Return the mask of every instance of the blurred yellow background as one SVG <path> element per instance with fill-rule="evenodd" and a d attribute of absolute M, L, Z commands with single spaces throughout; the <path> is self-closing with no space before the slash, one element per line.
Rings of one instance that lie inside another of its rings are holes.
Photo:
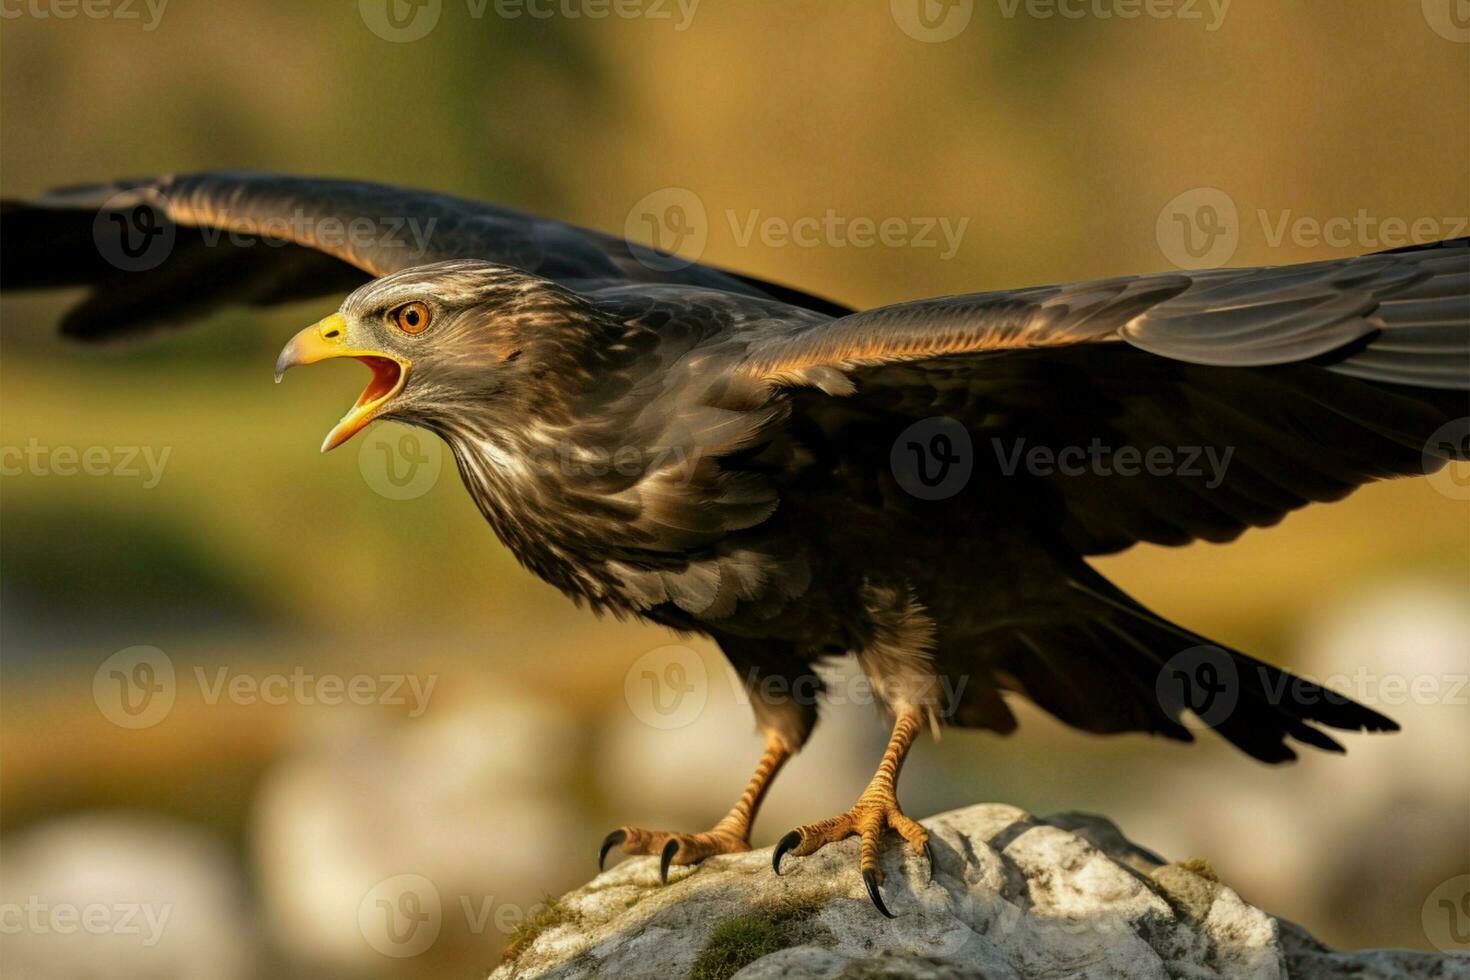
<path fill-rule="evenodd" d="M 725 811 L 760 749 L 712 646 L 689 643 L 708 666 L 708 704 L 685 728 L 646 725 L 623 684 L 639 656 L 677 640 L 658 629 L 595 620 L 515 565 L 464 495 L 446 453 L 422 440 L 442 469 L 410 500 L 383 488 L 380 432 L 322 457 L 315 448 L 363 379 L 345 367 L 270 384 L 273 355 L 296 329 L 336 307 L 335 298 L 266 312 L 233 311 L 153 343 L 99 351 L 59 343 L 54 327 L 69 297 L 5 295 L 0 315 L 0 445 L 136 447 L 166 461 L 158 477 L 6 473 L 0 549 L 2 903 L 150 893 L 175 909 L 156 946 L 122 936 L 0 935 L 0 949 L 71 978 L 105 963 L 113 977 L 187 975 L 202 961 L 218 976 L 468 976 L 491 965 L 520 913 L 590 876 L 601 834 L 622 822 L 698 829 Z M 159 15 L 58 18 L 53 0 L 27 1 L 0 34 L 0 187 L 7 197 L 116 176 L 232 166 L 356 177 L 447 189 L 620 234 L 637 202 L 666 187 L 691 191 L 708 211 L 704 260 L 864 306 L 924 296 L 1170 268 L 1175 258 L 1159 217 L 1184 192 L 1215 187 L 1238 209 L 1231 265 L 1286 263 L 1393 247 L 1393 221 L 1462 235 L 1470 204 L 1470 45 L 1421 3 L 1236 1 L 1185 16 L 1122 18 L 1104 1 L 1062 18 L 999 0 L 957 4 L 970 18 L 953 36 L 920 38 L 901 1 L 642 3 L 643 16 L 591 18 L 578 0 L 538 6 L 549 18 L 446 0 L 425 37 L 396 43 L 373 32 L 374 3 L 167 3 Z M 904 774 L 904 806 L 916 817 L 981 800 L 1105 813 L 1137 841 L 1172 858 L 1203 855 L 1248 899 L 1338 945 L 1431 947 L 1420 917 L 1432 890 L 1470 864 L 1470 722 L 1462 680 L 1470 670 L 1469 511 L 1452 484 L 1418 480 L 1375 486 L 1225 547 L 1143 548 L 1099 562 L 1102 571 L 1158 612 L 1229 644 L 1318 678 L 1344 675 L 1355 695 L 1405 724 L 1393 737 L 1345 737 L 1350 753 L 1268 770 L 1205 733 L 1196 746 L 1084 736 L 1028 709 L 1014 738 L 957 732 L 919 746 Z M 868 777 L 886 733 L 871 707 L 835 706 L 772 793 L 755 842 L 846 807 Z M 751 219 L 827 216 L 967 221 L 958 248 L 777 244 L 737 233 Z M 271 703 L 211 693 L 217 678 L 293 675 L 408 675 L 432 687 L 426 706 Z M 359 925 L 359 909 L 374 883 L 405 873 L 429 878 L 444 901 L 443 932 L 417 956 L 383 955 Z M 138 645 L 160 649 L 178 674 L 173 709 L 148 728 L 121 728 L 99 708 L 107 658 Z M 1437 694 L 1404 702 L 1352 684 L 1368 679 L 1433 677 Z M 1351 222 L 1346 238 L 1311 234 L 1337 217 Z"/>

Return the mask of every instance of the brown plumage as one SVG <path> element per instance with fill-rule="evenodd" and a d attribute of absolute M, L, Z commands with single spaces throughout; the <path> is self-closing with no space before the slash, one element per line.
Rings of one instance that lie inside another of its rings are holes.
<path fill-rule="evenodd" d="M 345 353 L 371 360 L 379 380 L 339 428 L 341 440 L 374 417 L 426 426 L 448 442 L 473 501 L 520 562 L 580 603 L 714 637 L 748 686 L 768 750 L 741 803 L 711 831 L 695 835 L 621 828 L 605 844 L 682 863 L 748 846 L 750 822 L 773 773 L 806 741 L 818 714 L 814 698 L 770 693 L 817 689 L 812 672 L 824 657 L 854 653 L 897 723 L 885 764 L 853 811 L 788 834 L 777 853 L 805 854 L 842 835 L 861 834 L 863 875 L 880 909 L 875 843 L 888 826 L 922 850 L 927 835 L 899 810 L 893 788 L 905 751 L 922 724 L 1013 730 L 1006 695 L 1023 695 L 1079 729 L 1102 733 L 1141 731 L 1189 742 L 1186 707 L 1242 750 L 1270 763 L 1295 758 L 1287 739 L 1340 752 L 1323 729 L 1391 730 L 1389 718 L 1159 618 L 1098 575 L 1083 559 L 1145 542 L 1227 541 L 1314 501 L 1337 500 L 1369 480 L 1430 471 L 1465 453 L 1464 435 L 1428 441 L 1470 410 L 1470 246 L 1464 240 L 1294 267 L 1170 273 L 932 299 L 857 313 L 794 290 L 695 264 L 646 263 L 621 239 L 449 196 L 348 182 L 243 174 L 204 174 L 66 191 L 3 207 L 5 288 L 91 284 L 93 291 L 62 325 L 84 339 L 135 333 L 239 302 L 261 304 L 352 289 L 338 315 L 293 340 L 277 368 Z M 170 223 L 176 237 L 167 258 L 145 271 L 122 271 L 100 258 L 94 232 L 98 209 Z M 256 228 L 291 213 L 313 219 L 282 248 L 240 248 L 210 230 Z M 1213 713 L 1170 677 L 1197 662 L 1209 665 L 1230 707 Z M 323 220 L 378 222 L 379 239 L 336 247 L 320 233 Z M 1125 450 L 1197 452 L 1196 464 L 1121 468 Z M 967 475 L 947 490 L 928 481 L 931 465 Z M 398 329 L 407 304 L 420 304 L 428 326 Z"/>

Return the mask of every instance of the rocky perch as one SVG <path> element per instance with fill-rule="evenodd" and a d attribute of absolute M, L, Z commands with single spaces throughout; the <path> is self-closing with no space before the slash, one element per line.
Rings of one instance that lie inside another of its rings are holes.
<path fill-rule="evenodd" d="M 987 980 L 1147 980 L 1225 978 L 1245 980 L 1347 980 L 1470 979 L 1470 959 L 1405 951 L 1334 952 L 1295 926 L 1246 903 L 1200 862 L 1169 863 L 1130 842 L 1108 820 L 1071 812 L 1040 819 L 1007 805 L 979 805 L 925 819 L 936 860 L 932 881 L 924 861 L 896 844 L 885 849 L 885 900 L 897 918 L 886 919 L 873 910 L 858 875 L 856 838 L 801 859 L 787 859 L 780 878 L 771 873 L 771 849 L 711 859 L 697 867 L 671 869 L 669 885 L 659 885 L 657 858 L 631 858 L 556 902 L 515 938 L 491 980 L 542 978 L 668 978 L 762 980 L 836 978 L 983 978 Z"/>

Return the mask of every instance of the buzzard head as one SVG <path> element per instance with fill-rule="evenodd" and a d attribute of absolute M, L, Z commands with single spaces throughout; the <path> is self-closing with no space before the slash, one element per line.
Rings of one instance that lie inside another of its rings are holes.
<path fill-rule="evenodd" d="M 586 332 L 577 328 L 596 319 L 596 311 L 584 301 L 551 282 L 517 270 L 477 260 L 453 260 L 403 270 L 368 283 L 349 295 L 338 311 L 296 334 L 280 353 L 275 368 L 277 382 L 290 367 L 349 356 L 367 365 L 373 375 L 353 406 L 325 437 L 322 452 L 338 447 L 374 419 L 388 418 L 439 429 L 447 424 L 478 421 L 488 425 L 509 406 L 529 409 L 526 400 L 533 392 L 544 398 L 553 392 L 534 382 L 575 352 Z"/>

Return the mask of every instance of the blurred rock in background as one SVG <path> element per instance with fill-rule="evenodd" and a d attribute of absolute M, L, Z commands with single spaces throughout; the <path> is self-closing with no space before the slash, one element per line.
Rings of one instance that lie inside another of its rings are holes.
<path fill-rule="evenodd" d="M 257 938 L 243 869 L 222 843 L 198 828 L 165 818 L 122 813 L 95 812 L 56 820 L 6 839 L 0 886 L 0 956 L 6 976 L 15 980 L 156 980 L 168 977 L 208 977 L 220 980 L 243 980 L 258 975 Z"/>
<path fill-rule="evenodd" d="M 419 724 L 365 724 L 325 725 L 262 780 L 254 809 L 253 850 L 266 923 L 287 957 L 331 969 L 357 969 L 368 975 L 395 965 L 374 947 L 374 923 L 361 924 L 359 911 L 380 883 L 406 875 L 426 879 L 438 893 L 444 925 L 433 944 L 441 961 L 447 948 L 479 945 L 479 955 L 489 956 L 502 938 L 488 930 L 500 906 L 524 903 L 548 877 L 559 879 L 589 865 L 588 830 L 575 816 L 576 788 L 570 777 L 575 761 L 575 725 L 562 708 L 505 687 L 492 696 L 459 702 Z"/>

